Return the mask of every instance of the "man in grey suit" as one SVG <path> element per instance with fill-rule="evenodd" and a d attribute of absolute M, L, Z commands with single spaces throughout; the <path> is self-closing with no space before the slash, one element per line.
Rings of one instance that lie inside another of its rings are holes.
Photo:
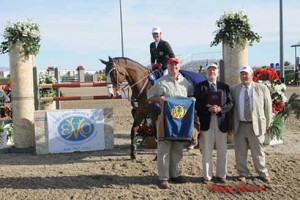
<path fill-rule="evenodd" d="M 247 167 L 247 157 L 248 147 L 250 148 L 255 169 L 261 179 L 266 182 L 270 182 L 268 171 L 265 166 L 265 155 L 263 145 L 265 138 L 265 134 L 270 124 L 272 109 L 272 102 L 269 89 L 264 84 L 258 83 L 252 81 L 253 75 L 253 70 L 248 66 L 240 68 L 240 77 L 241 83 L 235 85 L 230 88 L 231 95 L 235 104 L 233 111 L 233 120 L 232 118 L 235 145 L 235 154 L 237 171 L 239 175 L 238 180 L 245 182 L 249 174 L 249 171 Z"/>

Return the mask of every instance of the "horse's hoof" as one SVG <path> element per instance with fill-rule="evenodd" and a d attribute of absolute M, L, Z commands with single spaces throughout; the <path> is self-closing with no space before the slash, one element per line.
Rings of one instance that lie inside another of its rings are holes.
<path fill-rule="evenodd" d="M 193 153 L 193 149 L 195 148 L 187 148 L 187 152 L 190 154 Z"/>
<path fill-rule="evenodd" d="M 195 146 L 194 144 L 190 144 L 187 148 L 188 150 L 192 150 L 196 147 Z"/>
<path fill-rule="evenodd" d="M 136 154 L 131 154 L 131 159 L 134 160 L 136 159 Z"/>
<path fill-rule="evenodd" d="M 153 160 L 153 161 L 157 161 L 157 154 L 154 159 Z"/>

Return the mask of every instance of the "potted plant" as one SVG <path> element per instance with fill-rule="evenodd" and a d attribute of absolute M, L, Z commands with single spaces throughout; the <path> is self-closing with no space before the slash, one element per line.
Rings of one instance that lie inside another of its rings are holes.
<path fill-rule="evenodd" d="M 224 82 L 231 86 L 240 82 L 239 76 L 236 72 L 242 66 L 248 65 L 248 43 L 250 47 L 255 41 L 259 42 L 261 37 L 256 33 L 252 31 L 248 17 L 243 11 L 226 11 L 216 22 L 218 30 L 214 31 L 214 38 L 212 42 L 211 41 L 211 46 L 215 46 L 222 43 L 224 69 L 228 70 L 224 70 Z"/>
<path fill-rule="evenodd" d="M 8 22 L 3 34 L 4 40 L 0 44 L 0 53 L 9 53 L 10 71 L 10 76 L 13 84 L 12 91 L 12 101 L 12 105 L 14 125 L 14 139 L 16 148 L 22 148 L 33 147 L 35 143 L 34 134 L 32 134 L 34 123 L 22 123 L 25 121 L 34 121 L 34 90 L 29 88 L 34 86 L 33 79 L 33 75 L 32 71 L 35 64 L 35 56 L 39 51 L 41 38 L 38 24 L 28 21 L 14 23 Z"/>
<path fill-rule="evenodd" d="M 10 52 L 11 48 L 11 45 L 13 45 L 19 42 L 23 48 L 23 52 L 25 56 L 31 55 L 35 55 L 39 52 L 40 44 L 40 35 L 39 26 L 35 23 L 34 23 L 29 20 L 28 20 L 24 22 L 15 22 L 17 23 L 8 22 L 3 35 L 4 39 L 5 40 L 1 42 L 0 47 L 0 53 L 4 54 Z"/>
<path fill-rule="evenodd" d="M 229 44 L 231 48 L 235 48 L 238 45 L 245 47 L 248 40 L 249 46 L 252 46 L 253 42 L 259 42 L 261 38 L 258 34 L 252 31 L 251 28 L 248 17 L 243 11 L 228 11 L 223 14 L 220 18 L 220 19 L 216 21 L 216 24 L 218 28 L 219 29 L 214 32 L 215 36 L 214 39 L 211 43 L 211 46 L 215 46 L 223 42 Z"/>
<path fill-rule="evenodd" d="M 42 72 L 39 76 L 39 84 L 53 84 L 57 82 L 56 78 L 55 78 L 53 73 L 48 73 L 50 72 L 43 74 Z M 55 90 L 52 88 L 41 88 L 40 87 L 39 92 L 40 97 L 54 97 L 55 95 Z M 53 104 L 53 101 L 42 101 L 40 104 L 41 107 L 44 108 L 50 105 L 51 104 Z"/>

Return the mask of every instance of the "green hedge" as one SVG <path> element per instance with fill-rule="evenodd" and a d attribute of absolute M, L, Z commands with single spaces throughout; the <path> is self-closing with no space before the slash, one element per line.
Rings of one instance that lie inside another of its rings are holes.
<path fill-rule="evenodd" d="M 6 85 L 7 83 L 10 79 L 11 78 L 0 78 L 0 82 L 2 85 Z"/>
<path fill-rule="evenodd" d="M 295 77 L 295 73 L 293 72 L 288 72 L 290 73 L 286 73 L 285 76 L 285 83 L 288 84 L 293 80 L 294 80 Z"/>

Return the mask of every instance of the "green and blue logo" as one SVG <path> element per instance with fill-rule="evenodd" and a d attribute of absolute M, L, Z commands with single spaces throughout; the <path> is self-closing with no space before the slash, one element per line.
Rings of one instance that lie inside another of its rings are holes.
<path fill-rule="evenodd" d="M 81 116 L 72 116 L 70 117 L 65 119 L 61 121 L 58 127 L 58 132 L 61 138 L 68 141 L 83 141 L 92 136 L 95 130 L 95 128 L 93 122 L 88 118 Z"/>

